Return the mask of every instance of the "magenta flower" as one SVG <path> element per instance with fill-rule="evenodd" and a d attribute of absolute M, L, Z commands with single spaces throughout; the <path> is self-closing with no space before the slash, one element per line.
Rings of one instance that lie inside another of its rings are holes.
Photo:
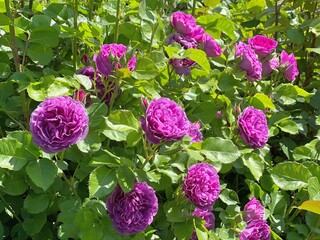
<path fill-rule="evenodd" d="M 150 143 L 157 144 L 161 141 L 177 141 L 183 138 L 189 132 L 190 123 L 188 119 L 184 110 L 176 103 L 167 98 L 159 98 L 157 99 L 153 99 L 148 105 L 146 112 L 146 117 L 140 119 L 141 126 L 142 130 L 146 133 L 146 138 Z"/>
<path fill-rule="evenodd" d="M 200 122 L 196 122 L 194 123 L 190 123 L 187 135 L 191 137 L 191 142 L 201 142 L 202 140 L 202 134 L 200 130 L 200 126 L 201 126 Z"/>
<path fill-rule="evenodd" d="M 189 76 L 191 73 L 191 67 L 195 65 L 196 63 L 193 61 L 187 58 L 181 59 L 173 58 L 169 60 L 169 62 L 173 67 L 176 73 L 180 75 L 182 75 Z"/>
<path fill-rule="evenodd" d="M 255 221 L 251 221 L 247 226 L 239 235 L 240 240 L 270 240 L 270 229 L 266 221 L 264 220 L 253 220 Z"/>
<path fill-rule="evenodd" d="M 294 81 L 297 75 L 298 77 L 299 73 L 297 66 L 297 63 L 293 53 L 292 52 L 289 56 L 288 53 L 283 50 L 281 53 L 280 58 L 280 64 L 283 69 L 284 67 L 284 74 L 285 78 L 289 81 Z"/>
<path fill-rule="evenodd" d="M 156 196 L 155 191 L 145 182 L 136 182 L 133 188 L 130 192 L 125 194 L 118 184 L 112 193 L 108 198 L 106 202 L 106 207 L 109 213 L 109 218 L 113 221 L 113 225 L 118 232 L 123 235 L 130 235 L 138 233 L 144 231 L 152 222 L 154 217 L 157 213 L 158 209 L 158 200 Z"/>
<path fill-rule="evenodd" d="M 175 33 L 166 38 L 166 44 L 169 45 L 175 42 L 179 43 L 184 49 L 195 48 L 199 47 L 198 46 L 196 40 L 186 35 L 181 34 L 177 33 Z"/>
<path fill-rule="evenodd" d="M 197 25 L 196 26 L 193 31 L 192 33 L 188 34 L 188 36 L 189 36 L 196 40 L 197 43 L 202 43 L 203 41 L 204 34 L 204 30 L 201 26 Z"/>
<path fill-rule="evenodd" d="M 265 77 L 270 76 L 274 70 L 278 69 L 279 67 L 279 59 L 277 58 L 271 58 L 273 59 L 263 61 L 262 64 L 262 76 Z"/>
<path fill-rule="evenodd" d="M 255 53 L 259 55 L 259 56 L 263 58 L 267 56 L 273 52 L 277 46 L 278 44 L 278 42 L 270 38 L 261 35 L 257 35 L 252 38 L 249 39 L 248 42 L 252 49 L 254 49 Z"/>
<path fill-rule="evenodd" d="M 220 56 L 222 53 L 222 49 L 221 49 L 219 44 L 213 39 L 211 35 L 206 33 L 206 34 L 203 35 L 203 42 L 204 50 L 206 53 L 208 57 L 213 57 Z"/>
<path fill-rule="evenodd" d="M 264 212 L 264 208 L 258 200 L 254 197 L 252 197 L 249 202 L 245 205 L 244 210 L 245 217 L 245 221 L 248 223 L 255 220 L 263 220 Z"/>
<path fill-rule="evenodd" d="M 98 72 L 106 76 L 109 76 L 111 72 L 122 67 L 120 61 L 120 59 L 125 57 L 126 51 L 127 50 L 126 46 L 125 46 L 121 44 L 104 44 L 103 46 L 102 44 L 99 54 L 94 55 L 94 61 L 95 61 Z M 127 66 L 130 70 L 135 68 L 135 64 L 136 60 L 134 55 L 134 57 L 130 59 Z"/>
<path fill-rule="evenodd" d="M 135 69 L 136 65 L 136 60 L 137 62 L 136 55 L 131 56 L 133 57 L 128 61 L 127 67 L 128 67 L 130 71 L 133 71 Z"/>
<path fill-rule="evenodd" d="M 251 81 L 257 80 L 261 80 L 262 76 L 262 65 L 254 51 L 250 46 L 244 43 L 239 43 L 236 47 L 235 57 L 237 58 L 237 57 L 241 58 L 241 61 L 239 65 L 240 69 L 246 71 L 247 78 Z"/>
<path fill-rule="evenodd" d="M 260 110 L 250 106 L 250 107 L 245 108 L 238 118 L 238 126 L 240 133 L 241 136 L 246 143 L 250 146 L 254 148 L 263 148 L 267 142 L 268 140 L 268 128 L 266 116 L 263 111 Z"/>
<path fill-rule="evenodd" d="M 191 215 L 196 216 L 204 220 L 205 222 L 205 227 L 209 230 L 214 229 L 215 225 L 215 217 L 212 211 L 211 212 L 211 207 L 207 207 L 209 208 L 196 208 L 193 213 L 193 214 Z M 196 234 L 196 233 L 195 229 L 190 239 L 191 240 L 197 240 L 198 238 Z"/>
<path fill-rule="evenodd" d="M 184 181 L 182 189 L 184 192 L 186 197 L 196 206 L 200 208 L 212 206 L 215 202 L 219 196 L 220 192 L 220 188 L 219 177 L 215 168 L 211 165 L 207 163 L 198 163 L 200 164 L 195 164 L 190 167 L 188 171 L 187 175 Z"/>
<path fill-rule="evenodd" d="M 72 145 L 83 139 L 87 136 L 89 119 L 85 109 L 81 102 L 74 100 L 71 97 L 65 96 L 48 98 L 38 105 L 38 106 L 32 113 L 30 119 L 30 131 L 32 135 L 34 143 L 42 148 L 43 151 L 50 154 L 59 152 L 68 148 Z"/>
<path fill-rule="evenodd" d="M 192 15 L 177 11 L 171 15 L 171 23 L 172 27 L 180 33 L 183 34 L 187 35 L 192 33 L 196 27 L 196 21 L 194 17 Z"/>

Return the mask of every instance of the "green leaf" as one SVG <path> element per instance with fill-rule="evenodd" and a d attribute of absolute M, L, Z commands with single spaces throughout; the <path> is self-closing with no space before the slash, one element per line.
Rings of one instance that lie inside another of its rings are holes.
<path fill-rule="evenodd" d="M 219 197 L 221 200 L 222 201 L 228 205 L 235 205 L 239 203 L 239 199 L 237 193 L 233 190 L 225 188 L 223 189 L 222 189 L 220 194 Z"/>
<path fill-rule="evenodd" d="M 107 150 L 105 150 L 103 149 L 94 154 L 93 158 L 92 159 L 91 165 L 99 165 L 104 164 L 108 166 L 109 167 L 116 167 L 120 166 L 120 158 Z"/>
<path fill-rule="evenodd" d="M 188 221 L 181 223 L 180 222 L 175 224 L 174 227 L 174 234 L 177 238 L 179 240 L 186 240 L 190 239 L 191 236 L 193 232 L 194 228 L 193 222 L 192 219 L 189 219 Z"/>
<path fill-rule="evenodd" d="M 296 98 L 297 100 L 298 93 L 295 87 L 291 84 L 280 84 L 279 86 L 274 89 L 274 95 L 275 99 L 279 101 L 282 104 L 287 105 L 291 105 L 296 103 Z"/>
<path fill-rule="evenodd" d="M 129 134 L 134 131 L 138 132 L 139 128 L 139 123 L 137 119 L 134 116 L 131 111 L 127 110 L 118 110 L 113 112 L 112 111 L 109 116 L 105 118 L 107 126 L 105 130 L 102 133 L 107 137 L 113 140 L 118 141 L 122 141 L 126 140 Z"/>
<path fill-rule="evenodd" d="M 244 157 L 243 161 L 245 166 L 247 166 L 254 177 L 258 182 L 263 173 L 264 169 L 264 161 L 258 154 L 254 153 L 248 153 L 250 154 L 246 154 L 242 157 Z"/>
<path fill-rule="evenodd" d="M 320 48 L 307 48 L 305 49 L 309 52 L 314 52 L 318 54 L 320 54 Z"/>
<path fill-rule="evenodd" d="M 59 42 L 58 32 L 53 27 L 49 26 L 40 26 L 42 27 L 38 27 L 32 30 L 30 37 L 30 43 L 32 43 L 43 44 L 53 48 L 57 46 Z"/>
<path fill-rule="evenodd" d="M 13 83 L 10 81 L 11 82 L 8 81 L 4 82 L 0 82 L 0 106 L 5 106 L 6 103 L 8 99 L 13 93 Z"/>
<path fill-rule="evenodd" d="M 320 185 L 319 181 L 317 177 L 313 177 L 309 179 L 308 184 L 308 191 L 310 200 L 320 200 Z"/>
<path fill-rule="evenodd" d="M 283 120 L 276 125 L 283 131 L 291 134 L 297 134 L 299 133 L 299 129 L 296 123 L 296 122 L 293 121 L 288 119 L 285 119 Z"/>
<path fill-rule="evenodd" d="M 106 166 L 101 166 L 97 168 L 90 174 L 89 181 L 89 196 L 98 198 L 105 197 L 112 192 L 115 187 L 117 184 L 117 179 L 113 170 L 108 169 Z"/>
<path fill-rule="evenodd" d="M 204 5 L 210 7 L 214 7 L 219 4 L 220 4 L 221 0 L 204 0 Z"/>
<path fill-rule="evenodd" d="M 290 41 L 291 42 L 299 45 L 303 43 L 305 38 L 304 37 L 304 33 L 302 29 L 288 29 L 287 32 L 288 37 Z"/>
<path fill-rule="evenodd" d="M 156 65 L 152 59 L 148 58 L 141 58 L 137 60 L 137 63 L 135 68 L 132 74 L 132 77 L 136 78 L 134 79 L 145 80 L 149 80 L 157 76 L 158 74 L 158 70 Z"/>
<path fill-rule="evenodd" d="M 44 211 L 49 205 L 49 198 L 44 194 L 39 194 L 31 193 L 25 198 L 23 207 L 30 213 L 32 214 L 36 214 Z"/>
<path fill-rule="evenodd" d="M 23 151 L 23 144 L 17 141 L 19 140 L 7 138 L 2 138 L 4 139 L 0 139 L 0 168 L 5 168 L 11 170 L 17 171 L 23 168 L 27 162 L 29 159 L 30 161 L 30 155 L 25 155 L 25 151 Z"/>
<path fill-rule="evenodd" d="M 210 137 L 201 143 L 201 147 L 200 152 L 206 156 L 209 160 L 216 162 L 225 163 L 229 163 L 233 162 L 240 156 L 240 152 L 236 146 L 232 141 L 218 137 Z"/>
<path fill-rule="evenodd" d="M 320 214 L 320 201 L 318 200 L 308 200 L 304 202 L 297 208 L 301 210 L 305 210 L 318 214 Z"/>
<path fill-rule="evenodd" d="M 262 93 L 256 93 L 251 99 L 250 101 L 250 105 L 254 106 L 256 108 L 263 110 L 267 108 L 271 110 L 274 110 L 275 108 L 275 106 L 272 101 L 269 97 Z"/>
<path fill-rule="evenodd" d="M 10 174 L 4 175 L 6 176 L 2 179 L 2 183 L 3 189 L 1 190 L 10 195 L 16 196 L 21 195 L 28 189 L 28 186 L 25 180 L 26 175 L 22 172 L 20 171 L 18 172 L 11 172 Z"/>
<path fill-rule="evenodd" d="M 27 50 L 27 54 L 31 59 L 31 60 L 40 65 L 47 65 L 53 58 L 53 52 L 51 47 L 47 45 L 36 43 L 31 43 Z"/>
<path fill-rule="evenodd" d="M 315 94 L 311 93 L 308 92 L 296 85 L 294 85 L 294 87 L 298 95 L 298 96 L 302 96 L 308 104 L 310 102 L 310 98 Z"/>
<path fill-rule="evenodd" d="M 208 73 L 210 72 L 211 68 L 205 52 L 201 50 L 197 49 L 187 49 L 184 54 L 183 56 L 188 58 L 196 62 L 202 69 Z"/>
<path fill-rule="evenodd" d="M 299 146 L 295 148 L 294 147 L 293 153 L 293 157 L 295 160 L 310 159 L 310 154 L 311 156 L 312 149 L 308 148 L 310 147 L 304 146 Z"/>
<path fill-rule="evenodd" d="M 34 183 L 45 191 L 49 188 L 54 181 L 57 175 L 57 168 L 53 161 L 48 159 L 43 158 L 39 160 L 32 162 L 29 163 L 26 168 L 26 171 L 28 175 Z"/>
<path fill-rule="evenodd" d="M 265 0 L 251 0 L 247 3 L 246 8 L 249 12 L 259 13 L 264 10 L 265 6 L 266 8 L 266 4 Z"/>
<path fill-rule="evenodd" d="M 309 178 L 313 176 L 311 175 L 310 171 L 306 167 L 301 164 L 293 162 L 282 162 L 284 163 L 280 163 L 271 169 L 271 176 L 274 182 L 277 186 L 283 190 L 293 191 L 299 189 L 306 187 L 307 187 Z"/>
<path fill-rule="evenodd" d="M 6 15 L 2 13 L 0 13 L 0 26 L 9 25 L 11 22 L 10 18 Z"/>
<path fill-rule="evenodd" d="M 11 70 L 9 65 L 5 63 L 0 63 L 0 78 L 6 78 L 11 74 Z"/>
<path fill-rule="evenodd" d="M 92 128 L 103 129 L 105 125 L 101 123 L 105 122 L 104 116 L 108 115 L 107 114 L 107 108 L 105 103 L 103 102 L 101 103 L 94 103 L 90 105 L 87 109 L 87 112 L 89 116 L 89 128 L 92 129 Z"/>
<path fill-rule="evenodd" d="M 231 40 L 235 40 L 236 38 L 235 32 L 236 28 L 235 27 L 235 23 L 231 20 L 226 17 L 222 16 L 224 15 L 219 15 L 218 21 L 216 23 L 216 28 L 221 31 L 225 33 Z"/>
<path fill-rule="evenodd" d="M 91 79 L 87 76 L 80 74 L 75 74 L 73 77 L 84 87 L 85 87 L 86 90 L 90 90 L 92 87 L 92 83 Z"/>
<path fill-rule="evenodd" d="M 40 232 L 42 228 L 46 222 L 47 221 L 47 217 L 45 213 L 42 213 L 35 215 L 33 217 L 25 219 L 22 225 L 23 227 L 23 228 L 29 236 L 32 236 Z"/>
<path fill-rule="evenodd" d="M 130 192 L 134 186 L 135 178 L 135 176 L 131 169 L 127 167 L 123 166 L 122 167 L 118 167 L 116 170 L 116 175 L 120 186 L 122 190 L 126 193 Z"/>

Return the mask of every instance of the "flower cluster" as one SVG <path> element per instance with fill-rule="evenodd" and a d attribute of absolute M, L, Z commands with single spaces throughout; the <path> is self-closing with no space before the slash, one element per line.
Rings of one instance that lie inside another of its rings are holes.
<path fill-rule="evenodd" d="M 89 119 L 85 109 L 81 102 L 74 100 L 71 97 L 65 96 L 48 98 L 38 105 L 38 106 L 32 113 L 30 119 L 30 131 L 33 137 L 35 144 L 39 146 L 47 153 L 56 153 L 66 149 L 80 140 L 82 140 L 87 136 Z"/>
<path fill-rule="evenodd" d="M 158 200 L 156 196 L 155 191 L 145 182 L 136 182 L 133 189 L 129 192 L 125 194 L 118 184 L 113 192 L 108 198 L 106 202 L 106 207 L 109 212 L 110 217 L 116 230 L 123 235 L 131 235 L 145 230 L 153 221 L 153 217 L 157 214 L 158 208 Z"/>
<path fill-rule="evenodd" d="M 196 48 L 205 51 L 208 57 L 212 57 L 221 56 L 222 50 L 219 45 L 210 34 L 206 33 L 202 27 L 196 24 L 196 19 L 191 15 L 178 11 L 173 13 L 171 17 L 171 25 L 177 32 L 168 37 L 166 42 L 168 45 L 175 42 L 181 45 L 185 49 Z M 168 62 L 174 67 L 176 73 L 182 75 L 190 76 L 190 68 L 195 65 L 195 62 L 187 58 L 182 59 L 174 58 Z"/>
<path fill-rule="evenodd" d="M 214 228 L 214 222 L 215 220 L 214 215 L 211 210 L 215 202 L 218 198 L 221 190 L 219 180 L 219 176 L 215 168 L 211 165 L 207 163 L 199 163 L 191 166 L 188 170 L 187 176 L 184 180 L 182 189 L 188 199 L 197 207 L 193 213 L 193 216 L 197 216 L 201 218 L 206 221 L 205 227 L 210 230 Z M 193 240 L 197 239 L 195 232 L 194 232 L 191 238 Z"/>
<path fill-rule="evenodd" d="M 270 238 L 270 229 L 267 223 L 263 218 L 264 214 L 264 208 L 258 200 L 253 197 L 245 206 L 244 208 L 245 220 L 247 222 L 247 226 L 246 227 L 239 235 L 240 240 L 254 240 L 258 239 L 263 240 L 269 240 Z"/>
<path fill-rule="evenodd" d="M 270 240 L 270 229 L 266 221 L 264 220 L 253 220 L 255 221 L 251 221 L 247 226 L 239 235 L 240 240 L 258 240 L 256 239 L 263 240 Z"/>
<path fill-rule="evenodd" d="M 90 78 L 93 83 L 93 89 L 97 89 L 97 97 L 104 101 L 107 106 L 109 106 L 112 95 L 118 96 L 120 92 L 117 85 L 114 81 L 108 79 L 108 76 L 117 69 L 123 68 L 122 62 L 125 62 L 127 47 L 121 44 L 102 44 L 99 54 L 94 55 L 93 60 L 95 64 L 96 68 L 95 70 L 92 66 L 85 66 L 78 71 L 78 74 L 84 75 Z M 75 93 L 77 99 L 81 101 L 86 98 L 86 105 L 90 105 L 91 101 L 89 96 L 85 97 L 86 93 L 82 90 L 80 90 Z M 126 67 L 131 71 L 135 70 L 136 62 L 136 57 L 134 54 L 127 63 Z M 87 64 L 90 62 L 86 56 L 84 59 L 84 63 Z"/>
<path fill-rule="evenodd" d="M 275 50 L 279 42 L 264 36 L 260 35 L 256 35 L 248 40 L 248 44 L 243 43 L 241 42 L 236 46 L 235 57 L 240 59 L 239 64 L 239 68 L 246 72 L 247 79 L 253 82 L 255 80 L 260 80 L 264 77 L 269 77 L 275 70 L 282 69 L 284 73 L 284 77 L 289 81 L 293 81 L 299 73 L 297 67 L 297 63 L 295 59 L 293 54 L 288 55 L 285 51 L 282 51 L 280 57 L 280 63 L 278 57 L 275 56 Z"/>
<path fill-rule="evenodd" d="M 266 116 L 263 111 L 260 110 L 250 106 L 250 107 L 245 108 L 238 118 L 238 126 L 240 133 L 241 136 L 246 143 L 250 146 L 254 148 L 263 148 L 267 142 L 268 140 L 268 130 L 269 132 Z"/>
<path fill-rule="evenodd" d="M 142 130 L 146 133 L 146 138 L 149 142 L 153 144 L 157 144 L 161 141 L 177 141 L 181 139 L 185 136 L 191 136 L 191 141 L 196 142 L 202 141 L 202 135 L 199 129 L 200 127 L 200 123 L 191 123 L 188 119 L 185 112 L 178 104 L 171 100 L 167 98 L 163 98 L 153 99 L 149 104 L 145 103 L 146 109 L 146 114 L 145 118 L 141 118 L 140 121 Z"/>

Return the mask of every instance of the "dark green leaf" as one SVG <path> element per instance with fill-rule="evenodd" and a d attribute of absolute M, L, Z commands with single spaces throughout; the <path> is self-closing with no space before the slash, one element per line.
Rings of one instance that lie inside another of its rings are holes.
<path fill-rule="evenodd" d="M 90 174 L 89 181 L 89 196 L 98 198 L 105 197 L 112 192 L 115 187 L 117 184 L 117 179 L 113 170 L 108 168 L 104 166 L 102 166 L 97 168 Z"/>

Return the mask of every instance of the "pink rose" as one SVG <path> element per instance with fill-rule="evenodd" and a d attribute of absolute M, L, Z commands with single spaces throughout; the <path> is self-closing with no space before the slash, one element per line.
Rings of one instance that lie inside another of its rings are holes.
<path fill-rule="evenodd" d="M 171 17 L 171 23 L 174 29 L 176 29 L 179 33 L 188 35 L 189 34 L 193 32 L 196 27 L 196 21 L 194 17 L 191 15 L 178 11 L 174 13 L 173 13 Z"/>
<path fill-rule="evenodd" d="M 181 59 L 173 58 L 169 60 L 169 62 L 173 67 L 176 73 L 180 75 L 182 75 L 189 76 L 191 73 L 191 69 L 190 69 L 194 64 L 195 66 L 195 62 L 187 58 Z"/>
<path fill-rule="evenodd" d="M 263 220 L 264 212 L 264 208 L 258 200 L 254 197 L 252 197 L 248 203 L 244 206 L 245 220 L 248 223 L 255 220 Z"/>
<path fill-rule="evenodd" d="M 262 62 L 262 76 L 265 77 L 266 77 L 272 74 L 273 71 L 279 68 L 279 59 L 277 58 L 273 58 L 269 60 L 267 60 Z"/>
<path fill-rule="evenodd" d="M 247 72 L 246 73 L 248 80 L 252 81 L 257 80 L 261 80 L 262 76 L 262 64 L 259 60 L 253 49 L 248 45 L 244 43 L 240 42 L 236 47 L 235 56 L 236 58 L 239 57 L 241 58 L 241 61 L 239 65 L 240 69 L 241 69 Z"/>
<path fill-rule="evenodd" d="M 294 81 L 296 77 L 299 73 L 297 66 L 297 63 L 293 53 L 292 52 L 289 56 L 288 53 L 283 50 L 281 53 L 280 58 L 280 64 L 283 69 L 284 67 L 284 75 L 286 79 L 290 81 Z"/>
<path fill-rule="evenodd" d="M 204 51 L 205 51 L 208 57 L 211 57 L 220 56 L 222 52 L 222 50 L 219 45 L 212 37 L 210 34 L 205 33 L 203 36 Z"/>
<path fill-rule="evenodd" d="M 248 42 L 252 49 L 254 49 L 255 53 L 259 55 L 259 56 L 263 58 L 265 57 L 274 51 L 278 44 L 278 42 L 274 40 L 267 37 L 261 35 L 257 35 L 252 38 L 249 39 Z"/>

